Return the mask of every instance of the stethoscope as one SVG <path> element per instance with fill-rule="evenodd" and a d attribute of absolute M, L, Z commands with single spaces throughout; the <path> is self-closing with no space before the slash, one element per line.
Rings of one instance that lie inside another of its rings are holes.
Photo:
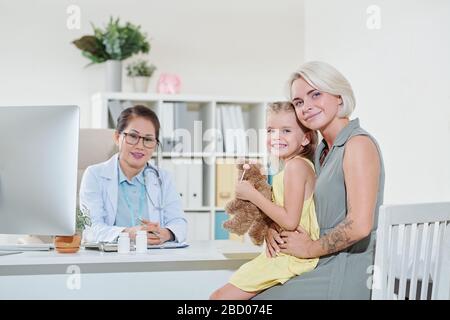
<path fill-rule="evenodd" d="M 147 197 L 150 201 L 154 208 L 159 211 L 160 219 L 162 218 L 161 213 L 164 207 L 163 203 L 164 199 L 163 184 L 159 169 L 158 168 L 153 166 L 147 162 L 143 173 L 144 179 L 144 186 Z M 159 201 L 158 205 L 154 203 L 149 194 L 147 187 L 147 175 L 150 173 L 154 173 L 158 181 L 160 197 L 159 196 Z"/>

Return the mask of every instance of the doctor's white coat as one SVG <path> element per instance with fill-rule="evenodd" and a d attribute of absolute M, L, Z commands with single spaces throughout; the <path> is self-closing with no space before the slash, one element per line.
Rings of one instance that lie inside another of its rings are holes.
<path fill-rule="evenodd" d="M 85 171 L 81 181 L 79 198 L 80 208 L 85 208 L 89 210 L 89 214 L 91 218 L 92 226 L 85 229 L 84 236 L 84 240 L 91 242 L 108 241 L 113 241 L 125 227 L 114 226 L 117 212 L 118 194 L 118 155 L 116 154 L 105 162 L 90 166 Z M 147 198 L 147 202 L 149 210 L 149 217 L 152 222 L 159 222 L 161 227 L 167 228 L 172 231 L 175 236 L 175 241 L 182 242 L 186 241 L 187 227 L 187 221 L 182 208 L 181 200 L 171 177 L 167 171 L 159 169 L 149 164 L 150 168 L 145 170 Z M 160 179 L 159 180 L 156 172 L 159 172 Z"/>

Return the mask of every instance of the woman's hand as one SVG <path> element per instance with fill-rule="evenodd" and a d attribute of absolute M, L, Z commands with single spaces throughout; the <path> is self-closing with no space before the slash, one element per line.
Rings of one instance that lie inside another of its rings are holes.
<path fill-rule="evenodd" d="M 151 233 L 148 234 L 148 244 L 161 244 L 165 242 L 174 240 L 172 233 L 169 229 L 165 228 L 159 228 L 159 232 L 158 236 L 155 236 Z"/>
<path fill-rule="evenodd" d="M 172 234 L 170 230 L 166 228 L 160 228 L 160 226 L 158 222 L 152 222 L 148 220 L 142 219 L 141 221 L 145 230 L 147 231 L 147 243 L 150 245 L 154 245 L 161 244 L 167 241 L 172 240 Z"/>
<path fill-rule="evenodd" d="M 265 238 L 266 244 L 266 256 L 272 258 L 277 256 L 280 251 L 280 249 L 279 244 L 283 243 L 283 241 L 277 229 L 277 225 L 273 223 L 272 224 L 269 228 L 267 234 Z"/>
<path fill-rule="evenodd" d="M 285 242 L 279 245 L 281 252 L 300 258 L 315 258 L 311 252 L 311 247 L 314 242 L 310 237 L 306 230 L 300 226 L 294 231 L 281 231 L 281 239 Z"/>
<path fill-rule="evenodd" d="M 246 200 L 251 201 L 252 198 L 254 194 L 258 192 L 249 181 L 241 181 L 236 184 L 235 193 L 236 198 L 243 200 Z"/>

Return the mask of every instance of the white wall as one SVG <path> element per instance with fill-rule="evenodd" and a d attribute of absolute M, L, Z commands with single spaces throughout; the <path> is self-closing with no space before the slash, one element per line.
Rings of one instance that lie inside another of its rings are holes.
<path fill-rule="evenodd" d="M 92 34 L 91 21 L 97 26 L 104 26 L 111 15 L 119 16 L 122 22 L 128 21 L 141 26 L 151 39 L 150 61 L 159 67 L 150 85 L 155 92 L 157 78 L 161 72 L 178 73 L 182 79 L 182 92 L 188 94 L 211 94 L 249 96 L 278 96 L 282 94 L 287 75 L 303 61 L 303 1 L 293 0 L 232 0 L 222 1 L 200 0 L 71 0 L 42 0 L 38 1 L 20 0 L 0 0 L 0 105 L 75 104 L 82 106 L 81 124 L 83 128 L 90 125 L 89 105 L 92 93 L 104 90 L 104 64 L 83 68 L 89 62 L 71 42 L 84 34 Z M 81 30 L 70 30 L 65 26 L 69 15 L 66 11 L 70 4 L 78 5 L 81 10 Z M 131 91 L 130 81 L 124 76 L 124 91 Z"/>
<path fill-rule="evenodd" d="M 395 1 L 353 0 L 337 1 L 305 0 L 305 60 L 324 60 L 336 66 L 351 82 L 356 95 L 357 107 L 354 116 L 360 118 L 362 126 L 376 137 L 382 148 L 386 169 L 385 203 L 450 201 L 450 2 L 446 0 L 399 0 Z M 365 24 L 369 15 L 365 10 L 371 5 L 378 5 L 381 10 L 381 30 L 369 30 Z"/>

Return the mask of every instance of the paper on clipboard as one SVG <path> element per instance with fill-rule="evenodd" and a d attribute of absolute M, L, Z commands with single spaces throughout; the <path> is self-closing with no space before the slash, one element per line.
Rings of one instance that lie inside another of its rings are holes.
<path fill-rule="evenodd" d="M 162 244 L 156 245 L 147 245 L 147 248 L 150 249 L 162 249 L 179 248 L 184 248 L 189 246 L 190 245 L 185 242 L 182 242 L 182 243 L 170 241 Z"/>

